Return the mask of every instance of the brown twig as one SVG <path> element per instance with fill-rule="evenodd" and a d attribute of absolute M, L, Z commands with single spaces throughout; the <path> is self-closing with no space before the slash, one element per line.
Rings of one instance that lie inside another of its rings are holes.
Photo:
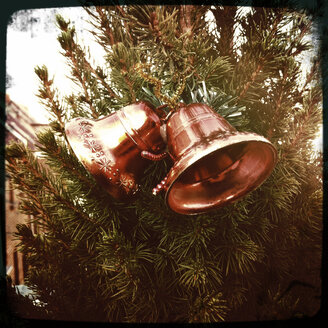
<path fill-rule="evenodd" d="M 230 56 L 234 61 L 235 59 L 233 55 L 234 34 L 234 30 L 235 16 L 237 11 L 237 7 L 233 6 L 224 6 L 223 10 L 219 7 L 212 8 L 211 10 L 215 18 L 217 29 L 219 31 L 221 38 L 220 36 L 219 42 L 220 52 L 222 55 L 226 55 Z"/>
<path fill-rule="evenodd" d="M 191 16 L 192 11 L 194 10 L 194 6 L 192 5 L 181 5 L 180 8 L 180 19 L 179 21 L 182 33 L 183 34 L 187 34 L 189 39 L 191 39 L 193 35 L 193 26 Z"/>
<path fill-rule="evenodd" d="M 248 80 L 244 86 L 242 91 L 237 99 L 238 100 L 242 99 L 244 97 L 252 83 L 254 83 L 255 80 L 258 75 L 263 67 L 263 60 L 261 57 L 260 61 L 257 66 L 255 70 L 252 74 L 249 81 Z"/>

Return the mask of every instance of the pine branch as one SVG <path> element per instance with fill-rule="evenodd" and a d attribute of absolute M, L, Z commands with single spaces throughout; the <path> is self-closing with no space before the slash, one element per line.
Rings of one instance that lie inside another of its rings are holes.
<path fill-rule="evenodd" d="M 249 80 L 246 82 L 244 86 L 237 99 L 238 101 L 245 97 L 246 94 L 251 85 L 254 83 L 257 77 L 263 68 L 264 64 L 264 58 L 260 58 L 255 70 L 252 73 Z"/>
<path fill-rule="evenodd" d="M 283 74 L 282 78 L 279 82 L 280 88 L 279 92 L 277 96 L 278 99 L 273 101 L 275 101 L 275 106 L 274 110 L 273 117 L 269 124 L 269 128 L 267 134 L 268 139 L 271 140 L 272 138 L 273 132 L 280 114 L 280 110 L 282 103 L 283 96 L 286 92 L 285 88 L 287 77 L 287 69 L 285 66 L 283 69 Z"/>
<path fill-rule="evenodd" d="M 39 92 L 37 96 L 42 100 L 49 109 L 49 113 L 55 116 L 62 130 L 64 131 L 64 125 L 63 118 L 65 111 L 60 105 L 58 100 L 57 91 L 53 87 L 53 79 L 49 80 L 48 69 L 44 64 L 42 67 L 38 66 L 35 68 L 35 72 L 39 78 L 40 82 L 42 83 L 42 87 L 39 88 Z"/>
<path fill-rule="evenodd" d="M 175 46 L 169 41 L 165 35 L 165 30 L 163 34 L 162 29 L 161 27 L 164 25 L 166 20 L 169 21 L 173 19 L 176 15 L 178 11 L 173 11 L 172 15 L 168 16 L 164 21 L 161 21 L 161 24 L 159 23 L 158 16 L 156 11 L 153 11 L 150 15 L 150 27 L 154 35 L 155 39 L 157 43 L 162 45 L 165 49 L 171 49 Z"/>
<path fill-rule="evenodd" d="M 314 95 L 306 99 L 309 103 L 304 103 L 304 113 L 300 113 L 306 115 L 301 115 L 301 119 L 300 122 L 295 121 L 294 127 L 296 132 L 293 136 L 291 140 L 288 141 L 287 147 L 281 156 L 281 160 L 288 156 L 289 156 L 291 150 L 300 149 L 297 145 L 301 143 L 302 137 L 313 139 L 313 134 L 309 135 L 309 128 L 312 129 L 318 125 L 313 123 L 321 120 L 320 110 L 318 108 L 318 104 L 321 98 Z"/>
<path fill-rule="evenodd" d="M 305 23 L 304 23 L 301 18 L 299 23 L 300 27 L 300 33 L 297 34 L 295 38 L 291 39 L 289 39 L 290 45 L 288 49 L 287 50 L 287 56 L 295 57 L 296 56 L 306 49 L 301 43 L 302 40 L 306 34 L 310 29 L 312 25 L 312 23 L 309 19 L 309 21 Z"/>
<path fill-rule="evenodd" d="M 124 11 L 122 6 L 118 5 L 119 6 L 115 6 L 115 8 L 120 14 L 122 18 L 125 29 L 126 32 L 129 38 L 131 43 L 133 44 L 135 40 L 133 38 L 130 31 L 130 27 L 128 22 L 126 18 L 126 12 Z"/>
<path fill-rule="evenodd" d="M 318 59 L 316 59 L 312 65 L 310 71 L 307 75 L 306 80 L 300 92 L 299 93 L 299 98 L 302 99 L 303 97 L 304 92 L 306 91 L 306 87 L 312 82 L 315 75 L 316 75 L 320 68 L 320 65 L 318 65 L 322 62 Z"/>
<path fill-rule="evenodd" d="M 41 191 L 45 191 L 53 196 L 53 201 L 58 204 L 65 205 L 65 207 L 70 209 L 80 217 L 96 226 L 100 225 L 82 211 L 68 199 L 64 190 L 64 186 L 55 185 L 52 179 L 50 172 L 42 168 L 35 158 L 21 145 L 13 144 L 11 148 L 7 148 L 8 155 L 7 156 L 8 166 L 9 172 L 13 172 L 13 180 L 17 187 L 22 189 L 23 192 L 30 194 L 35 193 L 35 188 L 37 188 Z M 20 161 L 24 166 L 24 170 L 22 171 L 19 166 Z M 12 156 L 16 152 L 15 156 L 19 158 L 19 161 Z M 42 202 L 41 198 L 38 202 Z"/>
<path fill-rule="evenodd" d="M 127 87 L 128 87 L 130 98 L 132 103 L 136 102 L 136 95 L 135 91 L 134 84 L 130 79 L 129 77 L 129 73 L 126 66 L 126 62 L 122 58 L 120 62 L 121 66 L 121 74 L 123 77 Z"/>
<path fill-rule="evenodd" d="M 55 136 L 51 130 L 38 132 L 37 137 L 40 144 L 37 145 L 38 149 L 42 151 L 48 158 L 48 164 L 54 169 L 60 171 L 64 170 L 67 174 L 68 177 L 72 178 L 73 176 L 76 177 L 76 182 L 79 181 L 84 184 L 86 188 L 90 190 L 94 188 L 95 184 L 93 180 L 88 177 L 87 175 L 82 173 L 85 169 L 81 167 L 81 163 L 76 160 L 76 155 L 70 156 L 68 154 L 68 150 L 56 140 Z M 74 154 L 72 150 L 71 149 L 71 154 Z"/>
<path fill-rule="evenodd" d="M 98 119 L 99 115 L 96 111 L 96 110 L 92 104 L 92 101 L 90 96 L 88 90 L 86 83 L 87 81 L 85 76 L 82 76 L 82 74 L 79 74 L 79 69 L 77 61 L 75 57 L 72 52 L 71 53 L 70 51 L 65 54 L 70 58 L 74 68 L 73 75 L 78 78 L 84 92 L 84 96 L 85 102 L 89 104 L 92 113 L 92 117 L 96 119 L 97 117 Z"/>
<path fill-rule="evenodd" d="M 118 98 L 118 95 L 110 88 L 109 84 L 105 81 L 105 77 L 102 71 L 98 71 L 92 67 L 92 66 L 85 56 L 84 57 L 84 61 L 86 65 L 87 68 L 97 77 L 110 96 L 114 98 Z M 103 13 L 103 8 L 101 7 L 96 6 L 95 9 L 98 14 L 101 21 L 102 21 L 101 26 L 105 26 L 107 30 L 109 26 L 106 19 L 106 23 L 103 21 L 105 16 Z M 97 19 L 99 17 L 92 12 L 88 7 L 84 7 L 84 8 L 91 18 Z M 111 41 L 110 40 L 110 45 L 114 45 L 114 41 L 113 36 L 110 29 L 106 31 L 109 33 Z M 99 29 L 99 27 L 91 22 L 88 22 L 92 25 L 98 29 Z M 96 36 L 95 32 L 91 31 L 89 32 Z M 66 31 L 68 27 L 64 27 L 63 30 Z"/>
<path fill-rule="evenodd" d="M 229 56 L 234 63 L 236 60 L 234 57 L 233 53 L 235 22 L 235 18 L 237 11 L 237 7 L 233 6 L 224 6 L 222 10 L 220 7 L 214 7 L 210 9 L 214 16 L 216 24 L 217 30 L 220 34 L 220 37 L 218 41 L 218 47 L 219 53 L 223 56 Z"/>
<path fill-rule="evenodd" d="M 189 323 L 199 323 L 218 322 L 225 321 L 226 316 L 229 309 L 226 304 L 226 300 L 222 298 L 222 293 L 213 291 L 212 291 L 207 294 L 202 295 L 196 298 L 193 304 L 189 304 L 189 311 L 188 315 Z"/>
<path fill-rule="evenodd" d="M 262 70 L 277 56 L 275 53 L 282 50 L 280 45 L 275 45 L 274 42 L 277 37 L 279 30 L 278 28 L 279 24 L 283 19 L 283 14 L 280 10 L 272 17 L 266 19 L 266 15 L 272 14 L 269 8 L 268 14 L 266 8 L 256 8 L 255 15 L 251 16 L 248 16 L 248 23 L 243 22 L 245 29 L 244 33 L 248 42 L 243 46 L 246 51 L 246 55 L 254 56 L 257 62 L 251 74 L 247 73 L 249 77 L 241 89 L 238 100 L 245 98 L 245 96 L 250 88 L 258 78 Z M 267 30 L 263 31 L 263 25 L 267 26 Z M 245 64 L 241 58 L 240 63 Z M 246 62 L 248 59 L 246 56 Z"/>
<path fill-rule="evenodd" d="M 103 86 L 107 91 L 110 96 L 116 99 L 120 98 L 119 97 L 106 82 L 102 73 L 103 72 L 96 72 L 98 71 L 94 69 L 89 62 L 85 59 L 85 61 L 86 65 L 91 72 L 98 78 Z"/>
<path fill-rule="evenodd" d="M 89 78 L 90 80 L 89 74 L 91 65 L 86 61 L 86 57 L 84 52 L 80 46 L 74 41 L 75 31 L 74 27 L 70 28 L 69 26 L 69 22 L 66 22 L 59 14 L 56 17 L 57 24 L 62 31 L 61 35 L 58 36 L 58 40 L 61 46 L 65 52 L 63 54 L 69 61 L 71 65 L 72 69 L 72 76 L 76 78 L 82 88 L 84 95 L 82 98 L 89 105 L 91 112 L 93 118 L 98 118 L 99 115 L 94 106 L 91 94 L 89 92 L 89 88 L 87 84 L 90 83 Z"/>
<path fill-rule="evenodd" d="M 109 11 L 109 8 L 105 8 L 101 6 L 95 6 L 95 9 L 97 14 L 94 14 L 92 10 L 91 10 L 87 7 L 84 8 L 93 19 L 97 22 L 99 22 L 97 26 L 96 23 L 91 23 L 94 27 L 102 31 L 103 37 L 101 37 L 94 33 L 93 34 L 98 38 L 99 42 L 103 47 L 106 52 L 108 50 L 108 46 L 112 46 L 117 43 L 117 41 L 114 36 L 113 31 L 113 30 L 110 25 L 110 23 L 107 16 L 104 12 L 105 10 Z"/>
<path fill-rule="evenodd" d="M 179 12 L 180 16 L 179 20 L 180 28 L 182 34 L 187 36 L 188 39 L 191 40 L 193 36 L 193 31 L 194 25 L 192 21 L 191 15 L 192 13 L 195 9 L 193 5 L 181 5 L 179 8 Z"/>

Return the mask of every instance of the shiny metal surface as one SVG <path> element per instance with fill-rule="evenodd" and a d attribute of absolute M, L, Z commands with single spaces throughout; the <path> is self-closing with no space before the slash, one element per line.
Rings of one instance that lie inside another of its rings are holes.
<path fill-rule="evenodd" d="M 76 118 L 67 123 L 65 127 L 67 138 L 73 150 L 86 169 L 91 173 L 99 184 L 110 194 L 115 198 L 119 200 L 125 200 L 132 197 L 139 189 L 140 179 L 145 169 L 151 162 L 141 156 L 141 151 L 150 151 L 156 154 L 166 145 L 160 134 L 161 121 L 151 104 L 144 102 L 140 102 L 125 107 L 118 111 L 106 117 L 96 120 L 81 118 Z"/>
<path fill-rule="evenodd" d="M 166 177 L 157 187 L 166 190 L 165 198 L 168 206 L 175 212 L 188 215 L 203 213 L 213 209 L 218 208 L 237 200 L 260 185 L 271 174 L 276 162 L 276 150 L 268 140 L 256 134 L 238 132 L 223 118 L 217 114 L 208 106 L 204 104 L 192 104 L 182 107 L 171 116 L 167 123 L 167 139 L 169 154 L 175 163 Z"/>

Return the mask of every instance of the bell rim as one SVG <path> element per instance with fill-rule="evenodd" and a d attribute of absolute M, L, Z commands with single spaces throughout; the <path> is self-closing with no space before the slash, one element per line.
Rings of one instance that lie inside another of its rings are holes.
<path fill-rule="evenodd" d="M 211 143 L 205 147 L 205 145 L 202 141 L 199 145 L 188 150 L 186 154 L 175 162 L 167 175 L 165 198 L 165 202 L 167 206 L 177 213 L 185 215 L 197 215 L 206 213 L 211 210 L 222 207 L 219 205 L 212 205 L 202 211 L 197 211 L 193 213 L 185 213 L 179 212 L 171 208 L 168 202 L 168 197 L 174 183 L 190 166 L 194 164 L 202 158 L 214 152 L 220 148 L 222 149 L 229 146 L 245 142 L 252 142 L 252 141 L 265 143 L 272 150 L 273 158 L 271 165 L 271 169 L 268 172 L 265 178 L 250 191 L 257 189 L 271 174 L 277 162 L 277 150 L 271 142 L 264 137 L 254 133 L 244 132 L 239 132 L 231 132 L 224 134 L 224 139 L 216 137 L 209 141 Z M 241 196 L 227 201 L 225 204 L 226 205 L 239 199 L 242 195 Z M 179 171 L 178 167 L 183 167 Z M 217 147 L 219 143 L 220 147 Z"/>

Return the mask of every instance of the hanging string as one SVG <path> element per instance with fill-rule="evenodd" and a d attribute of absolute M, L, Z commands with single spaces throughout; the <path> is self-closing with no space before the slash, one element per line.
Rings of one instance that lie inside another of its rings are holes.
<path fill-rule="evenodd" d="M 145 72 L 144 69 L 149 69 L 151 65 L 149 64 L 142 63 L 138 63 L 135 67 L 136 70 L 139 75 L 144 78 L 144 80 L 154 85 L 154 92 L 157 98 L 159 99 L 167 105 L 171 110 L 169 114 L 169 115 L 179 107 L 179 103 L 178 100 L 182 93 L 185 87 L 186 80 L 186 76 L 184 75 L 181 83 L 178 87 L 175 93 L 172 97 L 169 97 L 161 93 L 162 86 L 162 82 L 157 78 Z"/>

